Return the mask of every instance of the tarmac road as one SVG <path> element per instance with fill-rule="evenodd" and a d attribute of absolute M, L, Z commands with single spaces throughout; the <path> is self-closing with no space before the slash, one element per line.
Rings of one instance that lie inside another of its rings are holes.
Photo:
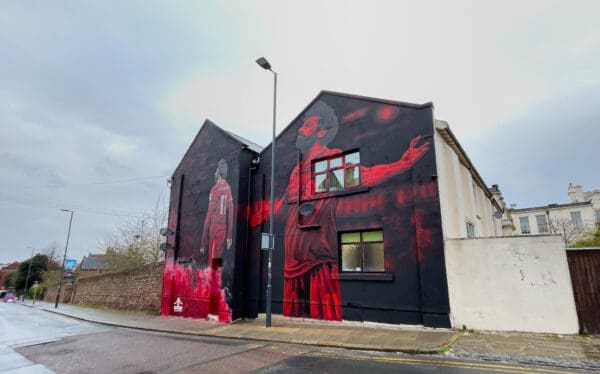
<path fill-rule="evenodd" d="M 419 356 L 378 352 L 370 352 L 271 342 L 154 332 L 118 327 L 110 327 L 81 321 L 19 305 L 0 303 L 1 346 L 12 353 L 5 355 L 2 351 L 0 371 L 12 373 L 225 373 L 255 372 L 260 373 L 289 372 L 370 373 L 374 372 L 441 373 L 485 373 L 492 372 L 529 373 L 563 373 L 568 371 L 543 368 L 503 365 L 478 362 L 468 362 L 441 357 Z"/>

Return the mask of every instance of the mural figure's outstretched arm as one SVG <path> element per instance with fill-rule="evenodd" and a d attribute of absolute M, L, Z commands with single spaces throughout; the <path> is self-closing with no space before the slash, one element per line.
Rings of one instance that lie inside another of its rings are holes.
<path fill-rule="evenodd" d="M 377 165 L 370 167 L 363 167 L 362 165 L 360 169 L 361 173 L 362 185 L 367 186 L 372 186 L 381 183 L 391 177 L 400 174 L 409 169 L 429 150 L 430 141 L 426 141 L 420 145 L 416 145 L 422 140 L 422 136 L 420 135 L 411 140 L 409 147 L 398 161 L 388 164 Z"/>

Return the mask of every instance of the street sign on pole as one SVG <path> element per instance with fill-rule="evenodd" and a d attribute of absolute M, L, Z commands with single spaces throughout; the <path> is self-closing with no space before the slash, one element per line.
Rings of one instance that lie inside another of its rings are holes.
<path fill-rule="evenodd" d="M 74 271 L 76 270 L 77 260 L 75 259 L 66 259 L 65 262 L 65 270 L 68 271 Z"/>

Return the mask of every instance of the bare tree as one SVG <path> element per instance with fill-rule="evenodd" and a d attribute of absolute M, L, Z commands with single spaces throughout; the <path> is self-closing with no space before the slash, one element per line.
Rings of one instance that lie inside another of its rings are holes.
<path fill-rule="evenodd" d="M 166 225 L 168 211 L 162 203 L 159 196 L 155 205 L 153 212 L 131 219 L 121 222 L 111 234 L 101 243 L 101 247 L 106 251 L 106 257 L 107 265 L 116 271 L 129 269 L 161 261 L 163 257 L 160 247 L 161 240 L 160 229 Z"/>
<path fill-rule="evenodd" d="M 563 217 L 558 218 L 554 218 L 550 220 L 550 227 L 552 232 L 558 234 L 562 236 L 565 247 L 569 247 L 571 244 L 580 239 L 584 236 L 586 232 L 585 230 L 574 225 L 571 219 Z"/>
<path fill-rule="evenodd" d="M 42 249 L 41 253 L 47 256 L 48 260 L 48 271 L 52 271 L 59 270 L 61 266 L 61 255 L 58 243 L 55 240 Z"/>

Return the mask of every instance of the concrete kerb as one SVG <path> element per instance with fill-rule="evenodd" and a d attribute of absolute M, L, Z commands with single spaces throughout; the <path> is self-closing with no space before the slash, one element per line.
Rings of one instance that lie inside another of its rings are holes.
<path fill-rule="evenodd" d="M 338 348 L 362 350 L 388 352 L 399 352 L 407 354 L 438 354 L 451 346 L 458 338 L 459 334 L 455 333 L 439 347 L 430 348 L 416 347 L 402 347 L 386 344 L 367 344 L 355 342 L 329 341 L 322 341 L 311 339 L 304 339 L 296 337 L 290 337 L 285 334 L 275 334 L 279 328 L 275 325 L 268 328 L 274 333 L 264 337 L 252 333 L 246 334 L 229 332 L 223 327 L 232 327 L 237 324 L 241 324 L 245 321 L 238 321 L 229 325 L 209 327 L 203 330 L 191 330 L 154 327 L 128 323 L 121 323 L 113 321 L 108 321 L 96 318 L 88 318 L 63 310 L 54 310 L 23 303 L 23 305 L 33 308 L 40 309 L 47 312 L 87 322 L 97 323 L 108 326 L 134 329 L 144 331 L 182 334 L 192 336 L 216 337 L 228 339 L 238 339 L 250 340 L 260 342 L 270 341 L 274 342 L 298 344 L 332 348 Z M 320 326 L 316 323 L 308 323 L 305 325 Z M 293 322 L 293 324 L 300 325 L 304 325 L 304 323 Z M 328 326 L 323 329 L 331 328 L 333 326 Z M 289 329 L 289 327 L 282 327 L 282 329 Z M 336 329 L 344 326 L 335 326 Z M 360 326 L 353 326 L 356 328 Z"/>

